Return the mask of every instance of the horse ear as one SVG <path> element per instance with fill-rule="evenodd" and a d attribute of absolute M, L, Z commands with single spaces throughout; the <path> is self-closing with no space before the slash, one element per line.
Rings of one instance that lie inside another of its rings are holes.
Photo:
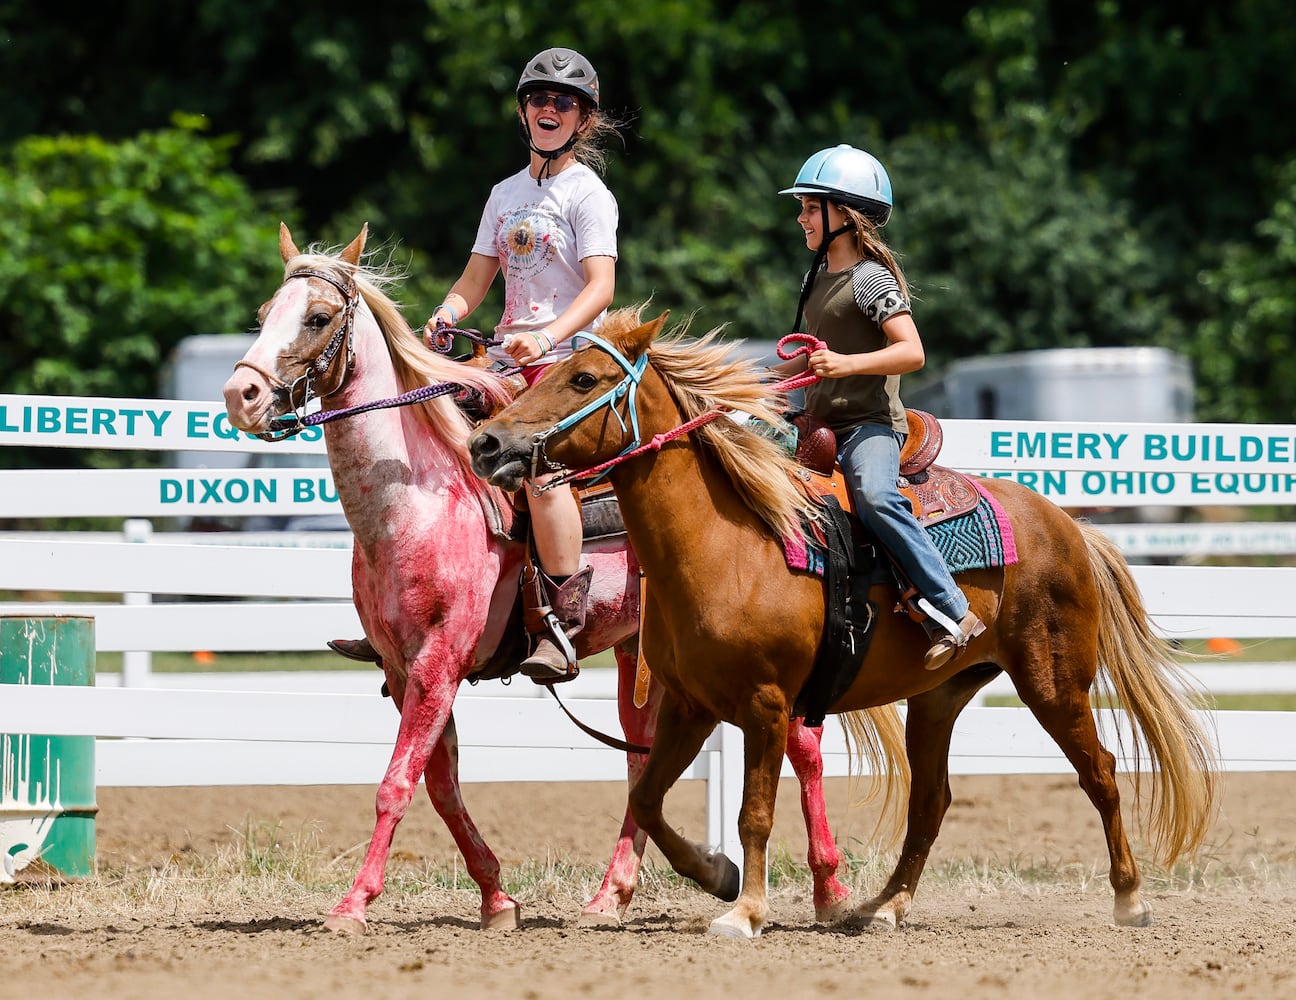
<path fill-rule="evenodd" d="M 365 223 L 359 234 L 340 254 L 341 259 L 352 266 L 358 265 L 367 237 L 367 223 Z"/>
<path fill-rule="evenodd" d="M 281 222 L 279 234 L 279 247 L 282 259 L 285 264 L 301 254 L 294 242 L 290 231 L 285 223 Z"/>
<path fill-rule="evenodd" d="M 656 318 L 640 326 L 634 333 L 634 339 L 641 350 L 645 350 L 660 333 L 665 326 L 671 311 L 667 310 Z"/>

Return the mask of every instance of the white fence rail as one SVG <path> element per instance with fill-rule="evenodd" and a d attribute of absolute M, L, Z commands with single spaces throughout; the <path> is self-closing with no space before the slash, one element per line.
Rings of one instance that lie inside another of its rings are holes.
<path fill-rule="evenodd" d="M 360 629 L 350 599 L 348 538 L 331 536 L 153 534 L 141 522 L 130 522 L 126 537 L 65 533 L 0 535 L 0 589 L 15 596 L 0 603 L 0 614 L 28 616 L 92 615 L 98 650 L 126 654 L 125 687 L 35 688 L 7 685 L 0 695 L 0 731 L 96 736 L 100 785 L 377 783 L 391 752 L 396 717 L 377 692 L 377 673 L 221 679 L 152 676 L 139 659 L 157 651 L 319 651 L 326 639 Z M 1296 503 L 1296 426 L 1047 424 L 1023 422 L 949 421 L 942 461 L 961 470 L 1017 479 L 1067 507 L 1234 506 Z M 170 517 L 337 513 L 328 470 L 251 470 L 226 457 L 227 468 L 0 473 L 0 517 Z M 215 466 L 224 452 L 321 452 L 318 432 L 275 446 L 232 432 L 220 408 L 207 402 L 0 396 L 0 445 L 211 452 Z M 496 686 L 466 692 L 456 703 L 465 781 L 621 779 L 624 759 L 583 736 L 534 691 Z M 1259 639 L 1296 636 L 1295 568 L 1134 566 L 1156 628 L 1166 637 Z M 1063 773 L 1071 768 L 1025 710 L 972 708 L 961 716 L 950 763 L 954 773 Z M 1112 524 L 1107 529 L 1131 555 L 1191 554 L 1203 551 L 1291 551 L 1294 525 L 1209 526 Z M 1224 713 L 1213 716 L 1225 765 L 1234 770 L 1296 769 L 1296 741 L 1289 713 Z M 686 776 L 708 780 L 710 842 L 732 850 L 742 757 L 735 731 L 721 726 Z M 1296 689 L 1287 665 L 1199 667 L 1199 680 L 1211 691 Z M 570 688 L 574 706 L 598 727 L 617 730 L 606 672 L 589 671 Z M 833 726 L 824 743 L 827 774 L 846 774 L 846 747 Z M 39 594 L 107 594 L 109 601 L 38 600 Z M 203 601 L 154 601 L 158 595 L 195 595 Z M 261 690 L 221 690 L 228 683 Z"/>

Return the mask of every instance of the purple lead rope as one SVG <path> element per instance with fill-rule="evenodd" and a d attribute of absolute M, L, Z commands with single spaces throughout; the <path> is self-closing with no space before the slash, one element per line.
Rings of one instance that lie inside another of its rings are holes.
<path fill-rule="evenodd" d="M 451 393 L 465 388 L 461 383 L 445 382 L 434 385 L 421 387 L 391 398 L 376 400 L 346 408 L 317 412 L 303 416 L 292 413 L 273 418 L 271 422 L 283 425 L 279 430 L 287 430 L 318 425 L 377 409 L 410 405 Z M 502 342 L 497 339 L 483 336 L 479 331 L 440 326 L 434 333 L 431 348 L 440 354 L 449 354 L 455 336 L 462 336 L 472 342 L 485 347 L 496 346 Z M 520 370 L 516 367 L 502 371 L 505 376 Z"/>

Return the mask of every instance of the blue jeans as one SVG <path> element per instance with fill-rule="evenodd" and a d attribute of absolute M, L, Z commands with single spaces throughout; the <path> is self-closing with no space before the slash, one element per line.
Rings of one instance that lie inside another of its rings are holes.
<path fill-rule="evenodd" d="M 920 527 L 908 502 L 898 490 L 900 446 L 905 437 L 883 424 L 866 423 L 852 429 L 838 438 L 838 458 L 855 501 L 859 517 L 896 561 L 920 594 L 956 623 L 960 622 L 969 609 L 968 601 L 953 578 L 943 558 L 924 529 Z"/>

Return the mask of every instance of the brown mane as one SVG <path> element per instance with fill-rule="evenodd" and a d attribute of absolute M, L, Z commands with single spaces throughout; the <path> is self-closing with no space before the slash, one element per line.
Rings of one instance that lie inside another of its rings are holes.
<path fill-rule="evenodd" d="M 783 422 L 781 415 L 786 406 L 786 395 L 771 390 L 766 370 L 739 353 L 735 342 L 719 340 L 719 328 L 690 340 L 687 320 L 657 338 L 649 350 L 652 365 L 666 383 L 687 422 L 721 408 L 749 413 L 754 419 L 777 425 Z M 764 521 L 779 538 L 801 533 L 803 520 L 818 517 L 813 506 L 794 482 L 801 468 L 778 443 L 722 417 L 706 423 L 691 432 L 707 452 L 716 459 L 750 509 Z M 610 312 L 599 332 L 611 341 L 639 326 L 644 304 Z"/>

